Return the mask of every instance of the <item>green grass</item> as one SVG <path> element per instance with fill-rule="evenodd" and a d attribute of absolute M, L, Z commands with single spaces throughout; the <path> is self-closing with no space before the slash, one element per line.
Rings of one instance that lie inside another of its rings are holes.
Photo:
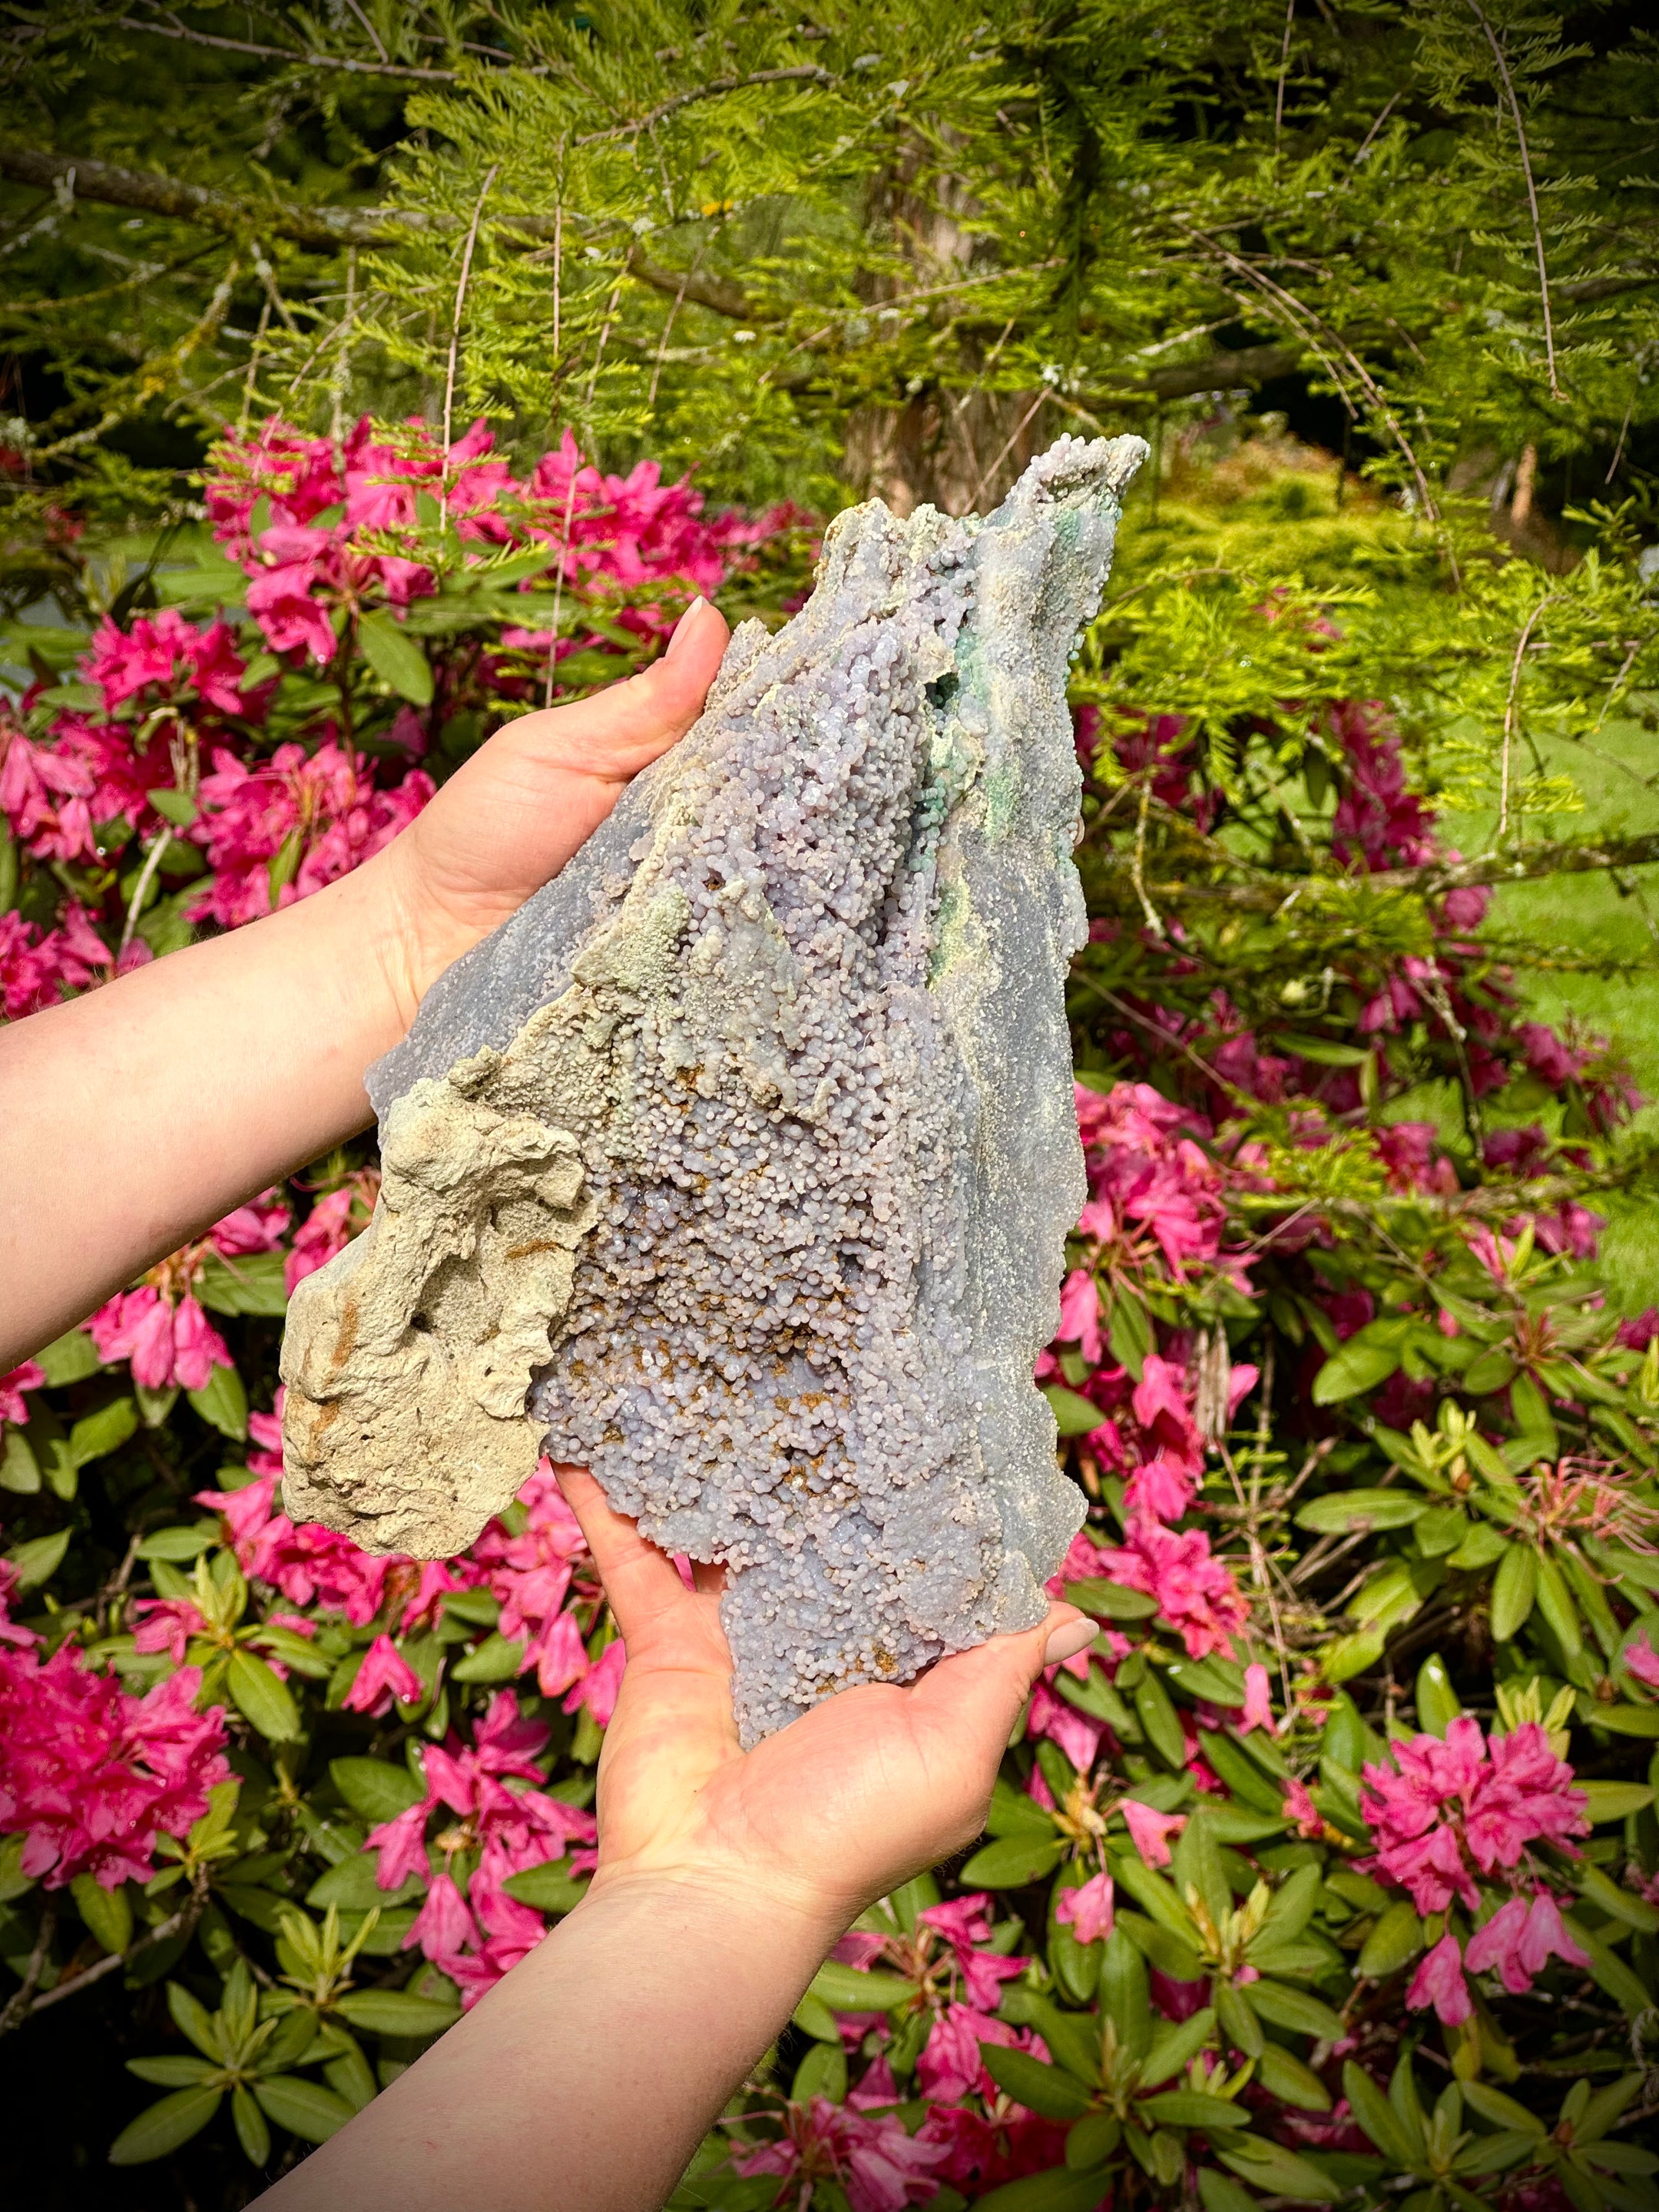
<path fill-rule="evenodd" d="M 1623 890 L 1604 872 L 1567 875 L 1501 887 L 1493 896 L 1487 931 L 1504 939 L 1531 941 L 1548 957 L 1636 963 L 1642 972 L 1621 976 L 1574 973 L 1558 966 L 1517 971 L 1517 985 L 1528 1015 L 1564 1032 L 1605 1036 L 1623 1048 L 1645 1102 L 1637 1126 L 1659 1133 L 1659 864 L 1632 872 Z M 1541 818 L 1528 826 L 1529 841 L 1604 832 L 1659 831 L 1659 738 L 1633 721 L 1607 722 L 1590 744 L 1561 742 L 1544 753 L 1547 769 L 1571 775 L 1585 802 L 1583 812 Z M 1659 1302 L 1659 1202 L 1650 1198 L 1610 1203 L 1601 1253 L 1612 1298 L 1630 1312 Z M 1468 854 L 1482 850 L 1491 823 L 1472 816 L 1445 817 L 1447 838 Z"/>

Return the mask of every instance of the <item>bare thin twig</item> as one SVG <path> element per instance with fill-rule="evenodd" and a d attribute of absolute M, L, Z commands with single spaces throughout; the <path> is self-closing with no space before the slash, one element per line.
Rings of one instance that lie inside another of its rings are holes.
<path fill-rule="evenodd" d="M 1275 155 L 1279 150 L 1288 64 L 1293 29 L 1296 0 L 1287 0 L 1275 101 L 1273 139 Z"/>
<path fill-rule="evenodd" d="M 1494 843 L 1501 846 L 1507 834 L 1510 799 L 1510 774 L 1513 738 L 1518 724 L 1519 687 L 1526 653 L 1534 627 L 1546 609 L 1561 596 L 1558 592 L 1546 594 L 1533 609 L 1520 633 L 1513 660 L 1504 711 L 1500 775 L 1500 804 L 1498 818 L 1494 835 Z"/>
<path fill-rule="evenodd" d="M 442 423 L 443 468 L 441 491 L 441 526 L 447 526 L 449 476 L 449 450 L 452 440 L 453 406 L 459 356 L 462 313 L 480 222 L 486 200 L 500 169 L 499 162 L 489 169 L 474 207 L 465 243 L 455 299 L 447 358 Z"/>
<path fill-rule="evenodd" d="M 1493 55 L 1516 129 L 1529 206 L 1539 276 L 1551 397 L 1559 399 L 1563 397 L 1558 380 L 1547 265 L 1536 190 L 1523 118 L 1501 42 L 1477 0 L 1466 2 L 1480 27 Z"/>

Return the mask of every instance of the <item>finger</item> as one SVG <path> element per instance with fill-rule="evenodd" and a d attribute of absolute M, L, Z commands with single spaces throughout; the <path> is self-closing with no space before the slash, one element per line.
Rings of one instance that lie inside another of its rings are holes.
<path fill-rule="evenodd" d="M 606 1595 L 624 1643 L 631 1644 L 641 1631 L 682 1603 L 687 1595 L 670 1558 L 639 1534 L 635 1522 L 611 1510 L 600 1486 L 586 1468 L 557 1466 L 554 1470 L 560 1487 L 576 1517 L 604 1583 Z"/>
<path fill-rule="evenodd" d="M 941 1660 L 915 1684 L 911 1695 L 925 1710 L 946 1711 L 981 1722 L 1000 1745 L 1005 1741 L 1039 1674 L 1047 1666 L 1074 1654 L 1094 1638 L 1095 1628 L 1075 1607 L 1053 1604 L 1045 1620 L 1030 1630 L 994 1637 L 980 1646 Z"/>
<path fill-rule="evenodd" d="M 709 602 L 698 599 L 679 620 L 665 654 L 638 674 L 591 697 L 524 716 L 502 732 L 518 748 L 576 773 L 591 774 L 610 781 L 624 781 L 678 740 L 700 714 L 730 635 L 725 619 Z"/>

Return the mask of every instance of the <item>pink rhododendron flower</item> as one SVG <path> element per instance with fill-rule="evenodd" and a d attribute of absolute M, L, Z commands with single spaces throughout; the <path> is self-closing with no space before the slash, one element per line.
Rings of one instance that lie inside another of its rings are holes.
<path fill-rule="evenodd" d="M 118 820 L 130 830 L 146 835 L 155 823 L 148 797 L 152 788 L 173 783 L 173 768 L 167 746 L 158 744 L 141 753 L 133 750 L 132 732 L 118 726 L 92 722 L 79 714 L 63 714 L 55 719 L 49 739 L 36 740 L 0 721 L 0 809 L 21 845 L 40 859 L 64 861 L 100 858 L 100 831 Z"/>
<path fill-rule="evenodd" d="M 65 908 L 62 927 L 46 931 L 25 921 L 15 910 L 0 914 L 0 1014 L 14 1021 L 58 1002 L 94 981 L 100 971 L 112 965 L 112 956 L 77 903 L 70 901 Z"/>
<path fill-rule="evenodd" d="M 1161 1613 L 1180 1631 L 1189 1656 L 1198 1657 L 1225 1650 L 1248 1624 L 1249 1607 L 1229 1569 L 1211 1555 L 1208 1536 L 1201 1530 L 1178 1532 L 1142 1517 L 1132 1522 L 1123 1549 L 1101 1548 L 1100 1571 L 1118 1584 L 1154 1595 Z"/>
<path fill-rule="evenodd" d="M 187 1598 L 137 1599 L 131 1609 L 135 1621 L 134 1648 L 141 1655 L 166 1651 L 176 1667 L 184 1663 L 190 1638 L 208 1633 L 208 1623 L 195 1603 Z"/>
<path fill-rule="evenodd" d="M 198 1715 L 192 1703 L 201 1686 L 200 1670 L 185 1667 L 156 1685 L 142 1699 L 127 1693 L 115 1679 L 85 1666 L 74 1644 L 65 1644 L 42 1665 L 31 1651 L 0 1650 L 0 1832 L 23 1834 L 22 1873 L 55 1890 L 90 1872 L 105 1888 L 150 1877 L 157 1835 L 181 1836 L 208 1810 L 208 1790 L 228 1778 L 223 1713 L 217 1708 Z"/>
<path fill-rule="evenodd" d="M 409 1705 L 416 1702 L 423 1693 L 421 1679 L 387 1635 L 380 1634 L 370 1644 L 358 1671 L 342 1702 L 344 1708 L 379 1717 L 390 1711 L 394 1699 Z"/>
<path fill-rule="evenodd" d="M 1026 2048 L 1031 2039 L 1006 2023 L 964 2002 L 952 2001 L 934 2020 L 917 2065 L 916 2080 L 919 2094 L 930 2102 L 951 2103 L 975 2092 L 992 2100 L 999 2094 L 996 2085 L 983 2063 L 980 2045 L 990 2044 L 1009 2048 Z"/>
<path fill-rule="evenodd" d="M 101 1360 L 107 1364 L 122 1358 L 129 1359 L 134 1382 L 155 1390 L 176 1385 L 191 1390 L 205 1388 L 215 1365 L 230 1368 L 234 1364 L 223 1339 L 210 1322 L 198 1299 L 188 1291 L 172 1303 L 157 1286 L 147 1283 L 131 1291 L 120 1293 L 93 1315 L 88 1325 Z"/>
<path fill-rule="evenodd" d="M 377 1170 L 357 1170 L 337 1188 L 319 1196 L 293 1237 L 284 1267 L 285 1287 L 290 1295 L 300 1282 L 334 1257 L 367 1222 L 378 1193 L 380 1178 Z"/>
<path fill-rule="evenodd" d="M 935 2171 L 946 2155 L 942 2147 L 910 2136 L 896 2118 L 871 2116 L 817 2097 L 806 2106 L 788 2105 L 784 2112 L 785 2133 L 779 2141 L 732 2153 L 732 2166 L 741 2177 L 775 2174 L 789 2179 L 793 2201 L 805 2203 L 817 2181 L 835 2181 L 844 2192 L 852 2212 L 904 2212 L 904 2207 L 930 2203 L 937 2194 Z"/>
<path fill-rule="evenodd" d="M 43 1387 L 46 1381 L 45 1370 L 33 1359 L 25 1361 L 5 1375 L 0 1376 L 0 1422 L 8 1420 L 21 1425 L 27 1422 L 28 1413 L 23 1393 Z"/>
<path fill-rule="evenodd" d="M 1055 1696 L 1041 1678 L 1034 1686 L 1026 1723 L 1026 1734 L 1032 1739 L 1048 1738 L 1056 1743 L 1079 1775 L 1086 1777 L 1092 1767 L 1103 1737 L 1108 1733 L 1104 1723 L 1073 1707 Z"/>
<path fill-rule="evenodd" d="M 1304 1781 L 1293 1778 L 1285 1783 L 1284 1796 L 1284 1809 L 1285 1816 L 1294 1820 L 1299 1836 L 1315 1839 L 1323 1834 L 1324 1826 L 1323 1820 Z"/>
<path fill-rule="evenodd" d="M 1060 1325 L 1056 1334 L 1060 1340 L 1077 1342 L 1084 1358 L 1092 1364 L 1097 1364 L 1103 1357 L 1103 1341 L 1101 1332 L 1098 1289 L 1092 1276 L 1084 1269 L 1073 1269 L 1066 1277 L 1061 1289 Z"/>
<path fill-rule="evenodd" d="M 1248 1733 L 1259 1726 L 1271 1733 L 1274 1731 L 1269 1675 L 1266 1665 L 1254 1661 L 1244 1669 L 1245 1702 L 1237 1723 L 1240 1733 Z"/>
<path fill-rule="evenodd" d="M 932 2105 L 915 2140 L 939 2146 L 945 2154 L 936 2173 L 939 2180 L 977 2196 L 1026 2176 L 1048 2173 L 1063 2163 L 1066 2131 L 1064 2126 L 1031 2113 L 1000 2096 L 986 2117 L 962 2105 Z"/>
<path fill-rule="evenodd" d="M 1327 709 L 1328 726 L 1346 753 L 1349 775 L 1333 818 L 1332 849 L 1340 860 L 1361 863 L 1369 870 L 1423 865 L 1434 857 L 1433 817 L 1422 801 L 1407 789 L 1400 741 L 1379 702 L 1340 702 Z"/>
<path fill-rule="evenodd" d="M 265 1472 L 235 1492 L 198 1492 L 195 1502 L 221 1513 L 239 1564 L 246 1576 L 272 1586 L 294 1605 L 341 1612 L 352 1626 L 365 1626 L 380 1608 L 389 1576 L 395 1565 L 413 1564 L 364 1553 L 344 1538 L 316 1524 L 295 1524 L 285 1515 L 271 1511 L 277 1482 L 274 1473 Z M 268 1417 L 256 1416 L 264 1430 L 267 1437 L 277 1425 Z"/>
<path fill-rule="evenodd" d="M 434 793 L 432 780 L 423 770 L 412 769 L 390 791 L 376 787 L 374 763 L 330 739 L 309 755 L 300 744 L 281 744 L 269 760 L 251 767 L 222 747 L 215 750 L 213 771 L 200 780 L 200 813 L 187 834 L 205 850 L 213 874 L 189 912 L 232 927 L 309 895 L 347 873 L 392 841 L 422 810 Z M 273 863 L 285 852 L 295 856 L 292 866 L 273 874 Z"/>
<path fill-rule="evenodd" d="M 576 1564 L 586 1558 L 586 1541 L 545 1459 L 519 1495 L 528 1522 L 522 1535 L 511 1535 L 499 1521 L 492 1521 L 472 1547 L 470 1559 L 482 1572 L 483 1585 L 501 1601 L 500 1633 L 524 1645 L 520 1672 L 534 1668 L 542 1694 L 557 1697 L 584 1680 L 590 1665 L 578 1623 L 564 1607 Z"/>
<path fill-rule="evenodd" d="M 1420 1913 L 1444 1911 L 1455 1895 L 1474 1911 L 1480 1900 L 1474 1875 L 1519 1866 L 1529 1842 L 1544 1841 L 1570 1849 L 1570 1838 L 1589 1830 L 1584 1793 L 1571 1789 L 1572 1768 L 1554 1756 L 1542 1726 L 1529 1723 L 1487 1743 L 1474 1719 L 1462 1714 L 1449 1723 L 1444 1741 L 1428 1734 L 1389 1747 L 1395 1768 L 1367 1764 L 1360 1807 L 1379 1847 L 1364 1869 L 1406 1887 Z"/>
<path fill-rule="evenodd" d="M 503 1885 L 515 1874 L 568 1855 L 574 1844 L 574 1870 L 592 1863 L 593 1816 L 534 1787 L 510 1786 L 542 1779 L 536 1760 L 550 1734 L 544 1724 L 522 1716 L 512 1692 L 497 1692 L 468 1747 L 454 1730 L 424 1753 L 428 1793 L 423 1802 L 370 1831 L 365 1847 L 378 1852 L 377 1883 L 393 1891 L 411 1877 L 428 1877 L 427 1821 L 441 1805 L 461 1817 L 439 1835 L 439 1848 L 478 1854 L 465 1900 L 446 1897 L 409 1932 L 404 1948 L 416 1944 L 462 1988 L 464 2002 L 470 2005 L 543 1938 L 541 1917 L 508 1895 Z M 455 1936 L 464 1948 L 434 1948 Z"/>
<path fill-rule="evenodd" d="M 1443 2026 L 1457 2026 L 1473 2017 L 1474 2007 L 1462 1970 L 1459 1946 L 1455 1936 L 1448 1934 L 1428 1953 L 1417 1969 L 1407 1994 L 1407 2006 L 1417 2010 L 1431 2006 Z"/>
<path fill-rule="evenodd" d="M 925 1909 L 918 1916 L 918 1923 L 942 1937 L 955 1958 L 967 2004 L 975 2010 L 989 2012 L 998 2005 L 1002 1983 L 1019 1978 L 1028 1961 L 1024 1957 L 1003 1955 L 978 1948 L 989 1942 L 993 1933 L 988 1894 L 975 1892 Z"/>
<path fill-rule="evenodd" d="M 611 1641 L 587 1669 L 580 1681 L 573 1686 L 563 1699 L 563 1710 L 569 1713 L 585 1706 L 600 1728 L 607 1726 L 613 1714 L 625 1663 L 625 1650 L 621 1638 Z"/>
<path fill-rule="evenodd" d="M 1070 1926 L 1078 1942 L 1085 1944 L 1112 1935 L 1115 1915 L 1115 1886 L 1111 1874 L 1103 1871 L 1094 1875 L 1081 1886 L 1062 1889 L 1055 1905 L 1055 1919 L 1060 1923 Z"/>
<path fill-rule="evenodd" d="M 204 702 L 228 714 L 240 715 L 246 711 L 240 684 L 246 665 L 234 648 L 234 633 L 223 620 L 216 620 L 198 632 L 176 610 L 164 609 L 153 615 L 138 615 L 125 631 L 106 617 L 94 634 L 82 666 L 88 681 L 102 688 L 109 709 L 150 687 L 173 691 L 194 691 Z"/>
<path fill-rule="evenodd" d="M 1623 1663 L 1634 1678 L 1648 1687 L 1659 1689 L 1659 1653 L 1655 1650 L 1644 1629 L 1626 1644 L 1622 1654 Z M 4 1382 L 0 1380 L 0 1411 L 3 1410 Z"/>
<path fill-rule="evenodd" d="M 1578 1968 L 1590 1966 L 1589 1956 L 1567 1936 L 1555 1898 L 1542 1889 L 1529 1901 L 1522 1896 L 1511 1897 L 1471 1938 L 1465 1951 L 1464 1966 L 1472 1973 L 1496 1968 L 1510 1994 L 1524 1994 L 1531 1989 L 1533 1981 L 1553 1955 Z"/>
<path fill-rule="evenodd" d="M 1164 1814 L 1133 1797 L 1124 1797 L 1118 1806 L 1136 1849 L 1145 1863 L 1155 1869 L 1169 1865 L 1171 1856 L 1169 1838 L 1185 1828 L 1187 1815 L 1180 1814 Z"/>

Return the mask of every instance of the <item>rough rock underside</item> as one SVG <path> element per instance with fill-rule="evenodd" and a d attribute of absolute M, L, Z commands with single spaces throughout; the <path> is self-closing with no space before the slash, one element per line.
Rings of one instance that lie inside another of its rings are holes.
<path fill-rule="evenodd" d="M 1062 987 L 1085 921 L 1072 858 L 1080 787 L 1065 694 L 1070 653 L 1105 584 L 1122 489 L 1146 449 L 1130 439 L 1056 444 L 988 520 L 860 507 L 831 526 L 812 599 L 778 635 L 744 624 L 693 732 L 636 782 L 565 872 L 437 981 L 408 1038 L 371 1071 L 385 1180 L 369 1230 L 295 1291 L 285 1340 L 287 1508 L 375 1549 L 439 1557 L 465 1547 L 547 1453 L 592 1468 L 612 1503 L 665 1549 L 725 1564 L 737 1718 L 750 1743 L 849 1683 L 908 1680 L 941 1655 L 1036 1622 L 1084 1501 L 1055 1468 L 1054 1422 L 1031 1370 L 1056 1324 L 1064 1239 L 1085 1199 Z"/>

